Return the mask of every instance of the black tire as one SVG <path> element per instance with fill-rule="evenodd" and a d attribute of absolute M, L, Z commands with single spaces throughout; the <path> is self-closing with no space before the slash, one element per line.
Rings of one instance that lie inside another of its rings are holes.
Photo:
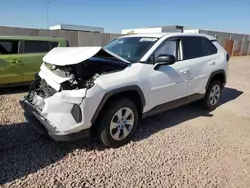
<path fill-rule="evenodd" d="M 99 123 L 98 121 L 97 129 L 96 131 L 98 135 L 97 135 L 101 142 L 107 146 L 113 148 L 117 148 L 129 142 L 133 136 L 137 126 L 139 117 L 138 110 L 136 106 L 132 101 L 127 98 L 118 98 L 114 100 L 109 104 L 105 105 L 105 107 L 102 114 L 101 115 Z M 132 110 L 134 119 L 134 122 L 132 127 L 128 136 L 123 139 L 119 140 L 114 139 L 111 134 L 110 127 L 111 122 L 113 117 L 119 110 L 124 108 L 128 108 Z"/>
<path fill-rule="evenodd" d="M 206 94 L 204 98 L 201 102 L 202 102 L 202 105 L 205 110 L 209 110 L 210 111 L 215 109 L 219 106 L 221 98 L 222 87 L 223 89 L 221 81 L 217 80 L 215 80 L 211 82 L 206 92 Z M 219 96 L 216 103 L 215 104 L 211 104 L 210 99 L 211 99 L 210 96 L 211 93 L 213 88 L 215 88 L 217 85 L 219 88 L 219 92 L 220 90 Z"/>

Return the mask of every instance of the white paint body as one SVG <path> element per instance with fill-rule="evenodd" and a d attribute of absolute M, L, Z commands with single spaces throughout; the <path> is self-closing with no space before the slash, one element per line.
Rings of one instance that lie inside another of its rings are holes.
<path fill-rule="evenodd" d="M 66 65 L 70 65 L 77 64 L 93 56 L 97 53 L 103 48 L 101 47 L 96 47 L 90 46 L 88 47 L 60 47 L 54 48 L 43 57 L 43 61 L 45 62 L 49 62 L 50 64 L 62 66 Z M 105 51 L 110 54 L 121 60 L 129 63 L 128 61 L 121 57 L 107 50 Z"/>
<path fill-rule="evenodd" d="M 101 75 L 95 80 L 95 85 L 88 90 L 84 89 L 58 92 L 51 97 L 45 99 L 45 106 L 42 111 L 42 115 L 62 134 L 74 133 L 92 127 L 91 120 L 102 99 L 107 92 L 126 86 L 135 85 L 139 86 L 145 98 L 146 104 L 143 109 L 143 113 L 147 112 L 158 105 L 182 98 L 194 94 L 205 94 L 206 90 L 205 87 L 212 72 L 222 69 L 227 73 L 228 65 L 226 62 L 226 51 L 215 41 L 218 52 L 217 54 L 188 60 L 179 61 L 171 65 L 161 66 L 158 70 L 154 70 L 155 65 L 143 63 L 132 63 L 122 71 Z M 48 63 L 59 65 L 76 64 L 96 54 L 102 47 L 74 47 L 72 48 L 60 48 L 50 51 L 43 59 Z M 168 34 L 159 33 L 157 34 L 144 34 L 125 36 L 121 37 L 131 37 L 136 36 L 151 37 L 159 37 L 159 39 L 139 61 L 145 62 L 148 58 L 162 42 L 170 37 L 189 36 L 204 36 L 210 39 L 214 39 L 211 36 L 199 34 L 182 34 L 184 33 Z M 52 87 L 58 91 L 61 83 L 66 79 L 71 78 L 62 78 L 54 74 L 42 64 L 39 74 Z M 71 110 L 74 104 L 80 105 L 83 117 L 81 123 L 76 123 L 71 114 Z"/>

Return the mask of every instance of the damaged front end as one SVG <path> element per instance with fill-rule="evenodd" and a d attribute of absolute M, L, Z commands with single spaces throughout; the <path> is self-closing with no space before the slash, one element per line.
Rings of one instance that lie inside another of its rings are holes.
<path fill-rule="evenodd" d="M 31 120 L 32 118 L 33 125 L 39 123 L 43 125 L 39 129 L 43 128 L 51 137 L 58 141 L 65 140 L 62 135 L 68 137 L 68 135 L 74 133 L 74 139 L 80 137 L 75 134 L 77 132 L 84 130 L 84 107 L 86 95 L 88 90 L 95 86 L 95 80 L 99 78 L 101 75 L 123 70 L 127 67 L 128 63 L 110 54 L 102 49 L 96 50 L 96 52 L 87 56 L 82 57 L 82 53 L 86 50 L 86 47 L 81 50 L 78 48 L 67 48 L 59 49 L 49 52 L 44 58 L 44 62 L 41 67 L 39 73 L 35 75 L 35 79 L 29 89 L 28 95 L 23 98 L 20 102 L 26 114 L 26 119 Z M 68 57 L 70 52 L 72 60 Z M 54 60 L 58 57 L 58 61 Z M 34 123 L 34 116 L 36 120 Z"/>

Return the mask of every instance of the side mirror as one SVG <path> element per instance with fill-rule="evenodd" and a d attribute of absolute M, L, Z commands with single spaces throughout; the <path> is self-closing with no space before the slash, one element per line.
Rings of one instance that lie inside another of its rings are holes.
<path fill-rule="evenodd" d="M 175 57 L 172 55 L 159 55 L 156 60 L 156 63 L 154 67 L 155 70 L 161 66 L 162 65 L 170 65 L 175 63 L 176 61 Z"/>

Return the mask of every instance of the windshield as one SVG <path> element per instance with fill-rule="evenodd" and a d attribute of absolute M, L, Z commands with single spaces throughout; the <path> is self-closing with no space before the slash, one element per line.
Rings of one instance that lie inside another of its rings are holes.
<path fill-rule="evenodd" d="M 126 37 L 122 38 L 118 38 L 112 41 L 103 47 L 103 48 L 108 50 L 133 63 L 134 63 L 140 60 L 143 56 L 153 45 L 158 39 L 159 38 L 147 37 Z"/>

